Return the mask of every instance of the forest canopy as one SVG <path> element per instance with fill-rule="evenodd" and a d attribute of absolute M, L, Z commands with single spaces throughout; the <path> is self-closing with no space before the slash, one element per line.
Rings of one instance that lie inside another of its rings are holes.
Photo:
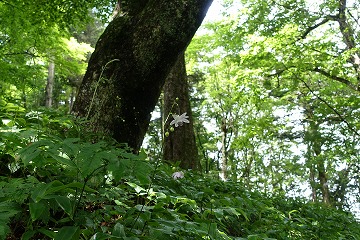
<path fill-rule="evenodd" d="M 350 0 L 328 1 L 287 0 L 279 1 L 251 0 L 220 0 L 213 2 L 203 23 L 211 0 L 161 0 L 161 4 L 154 0 L 64 0 L 46 1 L 0 0 L 0 239 L 299 239 L 360 239 L 360 30 L 360 2 Z"/>

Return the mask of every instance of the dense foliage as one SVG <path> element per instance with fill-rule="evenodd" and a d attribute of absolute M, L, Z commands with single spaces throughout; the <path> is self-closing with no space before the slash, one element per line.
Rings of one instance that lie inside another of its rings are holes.
<path fill-rule="evenodd" d="M 359 239 L 360 235 L 359 225 L 351 214 L 324 206 L 320 204 L 308 203 L 301 199 L 292 199 L 280 194 L 269 195 L 250 190 L 235 182 L 225 182 L 186 170 L 184 178 L 173 179 L 171 175 L 176 169 L 170 166 L 155 162 L 150 162 L 144 151 L 139 155 L 130 154 L 125 148 L 109 140 L 92 142 L 97 136 L 87 132 L 71 119 L 55 111 L 41 109 L 27 113 L 21 107 L 1 101 L 1 119 L 7 119 L 6 124 L 1 125 L 1 150 L 0 203 L 0 239 L 238 239 Z"/>
<path fill-rule="evenodd" d="M 241 182 L 252 189 L 257 189 L 267 192 L 282 191 L 289 195 L 305 196 L 312 200 L 341 208 L 359 209 L 359 108 L 359 53 L 359 42 L 357 36 L 359 32 L 359 10 L 357 2 L 345 1 L 316 2 L 300 1 L 274 1 L 270 4 L 265 0 L 236 2 L 227 1 L 226 10 L 221 20 L 207 24 L 189 46 L 187 53 L 189 74 L 192 76 L 193 106 L 196 112 L 199 132 L 199 145 L 204 153 L 203 164 L 209 165 L 209 171 L 221 172 L 223 178 Z M 214 161 L 210 166 L 209 155 Z"/>
<path fill-rule="evenodd" d="M 359 3 L 355 1 L 318 1 L 294 0 L 272 1 L 258 0 L 238 1 L 224 0 L 221 20 L 209 22 L 202 27 L 185 52 L 194 131 L 202 170 L 179 169 L 180 164 L 163 161 L 164 137 L 175 133 L 184 134 L 182 126 L 168 126 L 171 115 L 164 116 L 164 97 L 160 99 L 140 154 L 134 155 L 127 146 L 106 136 L 90 132 L 87 119 L 76 119 L 68 115 L 85 70 L 91 52 L 111 13 L 122 16 L 141 1 L 118 1 L 124 12 L 113 12 L 114 1 L 107 0 L 45 1 L 0 1 L 0 239 L 217 239 L 360 239 L 359 211 L 360 207 L 360 160 L 359 155 L 360 123 L 360 44 Z M 46 105 L 49 84 L 53 84 L 51 93 L 52 105 Z M 51 80 L 51 64 L 55 67 L 53 83 Z M 187 149 L 177 149 L 180 154 Z"/>
<path fill-rule="evenodd" d="M 48 66 L 51 62 L 55 64 L 55 81 L 53 89 L 54 107 L 65 106 L 69 109 L 69 99 L 74 98 L 76 87 L 80 84 L 82 75 L 85 71 L 88 54 L 93 51 L 94 40 L 82 36 L 91 34 L 93 38 L 98 38 L 99 34 L 98 28 L 102 29 L 94 17 L 95 13 L 89 14 L 89 9 L 97 7 L 96 15 L 104 17 L 111 7 L 111 1 L 104 0 L 88 1 L 56 1 L 50 3 L 46 1 L 27 1 L 17 0 L 15 1 L 0 1 L 1 22 L 0 27 L 0 73 L 2 77 L 0 85 L 0 95 L 13 100 L 20 102 L 22 106 L 30 108 L 44 105 L 46 80 Z"/>

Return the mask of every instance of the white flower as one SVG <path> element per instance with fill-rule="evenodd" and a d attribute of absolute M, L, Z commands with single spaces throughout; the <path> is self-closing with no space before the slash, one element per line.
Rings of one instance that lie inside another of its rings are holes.
<path fill-rule="evenodd" d="M 174 172 L 172 175 L 173 179 L 175 179 L 175 180 L 179 178 L 184 178 L 184 174 L 181 170 L 180 172 Z"/>
<path fill-rule="evenodd" d="M 183 123 L 189 123 L 189 120 L 186 118 L 189 118 L 189 116 L 186 116 L 186 112 L 181 115 L 172 114 L 174 115 L 172 115 L 174 119 L 174 120 L 171 121 L 170 125 L 175 125 L 175 127 L 182 126 Z"/>

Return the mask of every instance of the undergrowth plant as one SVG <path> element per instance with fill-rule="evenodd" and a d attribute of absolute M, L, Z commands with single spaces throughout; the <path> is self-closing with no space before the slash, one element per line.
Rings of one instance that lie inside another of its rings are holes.
<path fill-rule="evenodd" d="M 172 177 L 173 167 L 158 161 L 154 163 L 149 161 L 144 150 L 138 155 L 132 154 L 126 147 L 108 139 L 102 139 L 87 132 L 69 116 L 46 109 L 28 112 L 14 104 L 0 101 L 0 162 L 0 239 L 97 239 L 122 239 L 127 240 L 146 239 L 298 239 L 360 239 L 360 225 L 351 214 L 321 205 L 308 203 L 300 199 L 292 199 L 281 196 L 267 196 L 258 192 L 252 192 L 235 182 L 224 182 L 187 170 L 181 177 Z"/>

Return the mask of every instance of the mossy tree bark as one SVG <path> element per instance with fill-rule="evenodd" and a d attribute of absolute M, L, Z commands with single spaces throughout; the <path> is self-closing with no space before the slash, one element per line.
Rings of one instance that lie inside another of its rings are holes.
<path fill-rule="evenodd" d="M 93 131 L 100 132 L 110 135 L 119 142 L 128 144 L 135 152 L 139 150 L 148 127 L 151 113 L 155 106 L 162 89 L 165 79 L 178 57 L 186 48 L 201 23 L 212 0 L 148 0 L 146 4 L 132 14 L 114 18 L 97 42 L 95 50 L 90 59 L 87 71 L 85 75 L 76 100 L 74 104 L 73 113 L 78 116 L 85 117 L 90 120 L 90 126 Z"/>
<path fill-rule="evenodd" d="M 164 160 L 172 162 L 180 161 L 180 167 L 184 169 L 189 169 L 200 170 L 200 162 L 195 137 L 189 94 L 189 87 L 187 79 L 184 54 L 181 54 L 172 69 L 166 80 L 164 87 L 164 116 L 170 116 L 167 121 L 165 130 L 167 130 L 172 120 L 171 113 L 180 115 L 186 112 L 188 117 L 189 123 L 185 123 L 181 126 L 175 127 L 173 132 L 169 132 L 169 136 L 164 138 L 164 147 L 163 156 Z"/>

